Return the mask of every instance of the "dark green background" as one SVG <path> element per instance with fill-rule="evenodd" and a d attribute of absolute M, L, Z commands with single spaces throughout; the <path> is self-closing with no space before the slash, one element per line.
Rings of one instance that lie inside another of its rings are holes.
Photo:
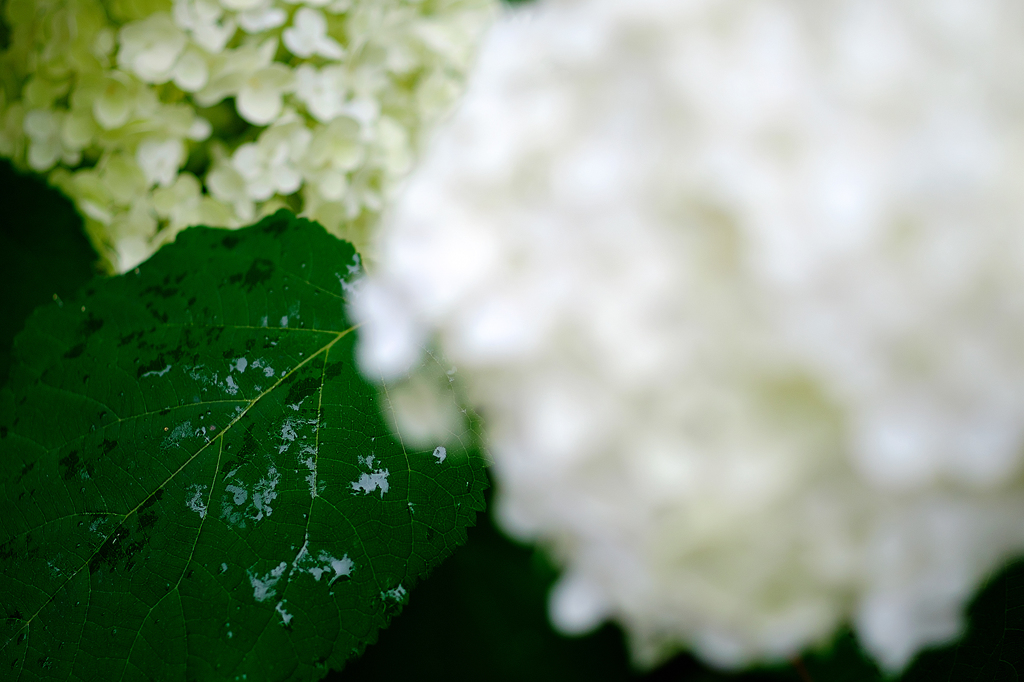
<path fill-rule="evenodd" d="M 773 680 L 812 681 L 816 682 L 878 680 L 879 675 L 848 633 L 839 636 L 831 651 L 808 654 L 800 666 L 790 664 L 737 676 L 712 672 L 684 654 L 644 677 L 630 670 L 622 632 L 610 625 L 587 637 L 571 639 L 558 636 L 546 625 L 545 595 L 556 574 L 539 553 L 506 540 L 483 514 L 463 547 L 414 590 L 405 611 L 366 654 L 342 673 L 331 673 L 328 680 L 616 680 L 627 679 L 754 682 Z M 7 379 L 12 342 L 34 307 L 59 297 L 67 300 L 81 284 L 94 275 L 95 255 L 82 232 L 81 223 L 70 203 L 37 179 L 17 175 L 6 162 L 0 162 L 0 383 Z M 974 601 L 969 635 L 960 644 L 923 654 L 901 679 L 911 682 L 937 680 L 982 682 L 1018 680 L 1024 669 L 1024 563 L 1017 563 L 992 580 Z"/>

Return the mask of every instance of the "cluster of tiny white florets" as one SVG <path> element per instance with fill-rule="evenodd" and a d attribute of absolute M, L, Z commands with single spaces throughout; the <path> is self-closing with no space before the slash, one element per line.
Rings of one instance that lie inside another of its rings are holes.
<path fill-rule="evenodd" d="M 460 90 L 477 41 L 496 9 L 496 0 L 8 0 L 3 7 L 10 40 L 0 56 L 0 154 L 33 171 L 44 173 L 73 200 L 85 218 L 90 235 L 117 270 L 132 268 L 186 226 L 197 224 L 237 227 L 286 204 L 363 247 L 387 196 L 409 168 L 423 132 L 447 110 Z"/>
<path fill-rule="evenodd" d="M 489 35 L 461 106 L 417 168 L 381 234 L 379 267 L 355 303 L 362 327 L 360 360 L 372 375 L 400 376 L 430 338 L 443 350 L 486 420 L 498 480 L 498 517 L 511 532 L 548 545 L 566 570 L 550 601 L 555 624 L 574 632 L 615 617 L 630 634 L 637 660 L 651 664 L 681 645 L 724 667 L 792 656 L 849 622 L 884 667 L 898 670 L 921 648 L 959 633 L 966 601 L 984 578 L 1024 544 L 1024 5 L 1013 0 L 553 0 L 501 23 Z"/>

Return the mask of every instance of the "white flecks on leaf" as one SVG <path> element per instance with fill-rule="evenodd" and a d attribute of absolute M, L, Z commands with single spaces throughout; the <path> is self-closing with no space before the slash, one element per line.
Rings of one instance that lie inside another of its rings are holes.
<path fill-rule="evenodd" d="M 334 575 L 329 583 L 331 585 L 340 578 L 349 577 L 354 567 L 354 562 L 349 558 L 347 554 L 340 559 L 332 557 L 321 551 L 320 557 L 321 561 L 326 561 L 330 564 L 330 568 L 334 571 Z"/>
<path fill-rule="evenodd" d="M 280 436 L 283 443 L 278 449 L 279 454 L 283 453 L 289 449 L 291 443 L 295 441 L 298 435 L 295 429 L 297 425 L 295 421 L 288 419 L 283 422 Z"/>
<path fill-rule="evenodd" d="M 247 359 L 243 357 L 235 360 L 230 366 L 230 371 L 236 371 L 240 373 L 244 373 L 249 364 Z"/>
<path fill-rule="evenodd" d="M 207 511 L 207 505 L 204 500 L 204 492 L 208 486 L 200 484 L 194 484 L 188 489 L 191 496 L 186 505 L 193 511 L 199 514 L 200 518 L 205 518 Z"/>
<path fill-rule="evenodd" d="M 382 600 L 392 600 L 396 602 L 401 602 L 408 593 L 400 583 L 398 586 L 390 590 L 381 593 Z"/>
<path fill-rule="evenodd" d="M 233 485 L 225 486 L 227 491 L 233 494 L 234 504 L 239 505 L 244 504 L 248 495 L 247 491 L 241 487 Z"/>
<path fill-rule="evenodd" d="M 301 462 L 309 469 L 310 473 L 305 478 L 310 488 L 311 497 L 314 498 L 318 496 L 317 467 L 315 457 L 309 457 Z"/>
<path fill-rule="evenodd" d="M 384 493 L 388 492 L 389 486 L 388 480 L 389 472 L 387 469 L 378 469 L 370 473 L 362 473 L 358 481 L 351 482 L 352 489 L 357 492 L 361 490 L 366 494 L 379 489 L 382 499 Z"/>
<path fill-rule="evenodd" d="M 447 457 L 446 448 L 442 446 L 437 446 L 433 452 L 433 457 L 437 458 L 437 464 L 443 463 Z"/>
<path fill-rule="evenodd" d="M 282 316 L 280 320 L 280 326 L 284 328 L 288 328 L 288 316 Z"/>
<path fill-rule="evenodd" d="M 143 373 L 140 378 L 144 378 L 152 376 L 162 377 L 170 370 L 172 366 L 168 364 L 164 368 L 163 370 L 158 371 L 154 370 Z"/>
<path fill-rule="evenodd" d="M 276 468 L 272 466 L 269 470 L 267 476 L 259 481 L 254 488 L 252 506 L 255 510 L 256 514 L 252 517 L 255 522 L 262 520 L 266 516 L 270 516 L 273 510 L 270 504 L 277 496 L 276 487 L 280 480 L 280 475 Z"/>
<path fill-rule="evenodd" d="M 168 436 L 165 437 L 162 446 L 165 449 L 178 445 L 182 439 L 192 434 L 191 421 L 186 421 L 173 429 Z"/>
<path fill-rule="evenodd" d="M 360 275 L 361 265 L 361 257 L 359 253 L 355 253 L 353 256 L 353 260 L 352 264 L 346 266 L 348 273 L 348 277 L 354 277 Z"/>
<path fill-rule="evenodd" d="M 231 395 L 237 395 L 239 388 L 233 377 L 229 375 L 226 379 L 226 391 Z"/>
<path fill-rule="evenodd" d="M 354 563 L 346 553 L 340 560 L 328 552 L 321 550 L 315 556 L 308 551 L 309 540 L 308 535 L 303 545 L 292 564 L 292 571 L 308 572 L 318 583 L 324 575 L 331 575 L 328 585 L 332 585 L 336 581 L 343 578 L 347 579 L 351 574 L 354 568 Z"/>
<path fill-rule="evenodd" d="M 274 588 L 284 574 L 287 568 L 287 562 L 281 562 L 280 564 L 262 577 L 252 574 L 251 570 L 247 572 L 254 591 L 254 599 L 258 602 L 262 602 L 276 594 L 276 590 Z"/>
<path fill-rule="evenodd" d="M 288 600 L 283 600 L 278 602 L 275 609 L 281 616 L 283 625 L 289 625 L 294 615 L 289 613 L 284 609 L 284 603 Z"/>

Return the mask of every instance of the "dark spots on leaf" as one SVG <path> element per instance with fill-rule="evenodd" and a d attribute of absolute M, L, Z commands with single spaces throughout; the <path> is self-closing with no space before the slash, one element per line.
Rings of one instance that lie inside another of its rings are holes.
<path fill-rule="evenodd" d="M 243 438 L 243 442 L 238 455 L 239 459 L 238 465 L 244 464 L 249 458 L 258 453 L 259 449 L 258 443 L 253 433 L 256 424 L 250 424 L 246 430 Z"/>
<path fill-rule="evenodd" d="M 278 237 L 284 234 L 288 230 L 289 224 L 288 218 L 274 219 L 272 216 L 262 228 L 262 233 L 273 235 Z"/>
<path fill-rule="evenodd" d="M 171 408 L 165 408 L 159 412 L 158 415 L 161 416 L 165 416 L 171 412 Z"/>
<path fill-rule="evenodd" d="M 22 479 L 32 471 L 35 465 L 34 461 L 23 466 L 17 479 L 14 483 L 20 483 Z"/>
<path fill-rule="evenodd" d="M 27 634 L 23 631 L 19 636 L 17 640 L 17 644 L 19 645 L 24 642 L 27 637 Z"/>
<path fill-rule="evenodd" d="M 256 343 L 255 339 L 251 338 L 247 339 L 245 343 L 246 351 L 252 351 L 255 347 Z"/>
<path fill-rule="evenodd" d="M 293 405 L 300 404 L 305 398 L 314 393 L 320 388 L 320 382 L 317 378 L 307 377 L 294 382 L 290 388 L 285 403 L 288 405 Z"/>
<path fill-rule="evenodd" d="M 146 512 L 140 512 L 139 517 L 139 522 L 140 528 L 146 531 L 152 528 L 156 523 L 158 518 L 156 513 L 152 511 L 148 511 Z"/>
<path fill-rule="evenodd" d="M 135 565 L 135 557 L 148 543 L 158 518 L 156 511 L 153 507 L 163 496 L 162 488 L 151 495 L 138 509 L 137 520 L 138 527 L 133 531 L 128 527 L 129 519 L 121 524 L 107 539 L 89 562 L 90 573 L 94 573 L 104 568 L 112 570 L 123 564 L 123 571 L 130 571 Z"/>
<path fill-rule="evenodd" d="M 189 307 L 193 306 L 196 302 L 197 301 L 197 297 L 193 296 L 188 300 L 187 304 Z"/>
<path fill-rule="evenodd" d="M 82 335 L 87 337 L 100 330 L 104 325 L 104 321 L 96 317 L 90 312 L 85 320 L 82 322 L 80 330 Z"/>
<path fill-rule="evenodd" d="M 14 547 L 14 540 L 10 540 L 0 546 L 0 560 L 7 560 L 13 558 L 17 553 Z"/>
<path fill-rule="evenodd" d="M 195 570 L 193 569 L 189 569 L 185 575 L 184 578 L 187 580 L 191 579 L 195 572 Z"/>
<path fill-rule="evenodd" d="M 217 343 L 224 332 L 224 327 L 209 327 L 205 333 L 207 339 L 207 343 L 211 345 Z"/>
<path fill-rule="evenodd" d="M 86 347 L 86 343 L 79 343 L 70 349 L 62 356 L 66 359 L 73 359 L 81 356 L 84 351 Z"/>
<path fill-rule="evenodd" d="M 333 578 L 332 583 L 341 583 L 348 582 L 352 577 L 348 575 L 343 574 L 337 575 Z"/>
<path fill-rule="evenodd" d="M 150 313 L 154 318 L 162 323 L 168 323 L 169 317 L 167 313 L 156 309 L 152 302 L 148 302 L 145 307 Z"/>
<path fill-rule="evenodd" d="M 7 619 L 7 625 L 13 625 L 17 622 L 25 620 L 24 619 L 20 610 L 16 609 L 8 614 Z"/>
<path fill-rule="evenodd" d="M 165 299 L 175 296 L 179 290 L 177 287 L 170 287 L 158 285 L 152 285 L 142 291 L 142 295 L 153 294 Z"/>
<path fill-rule="evenodd" d="M 101 445 L 102 454 L 105 455 L 109 454 L 117 445 L 117 441 L 104 439 Z"/>
<path fill-rule="evenodd" d="M 84 376 L 83 374 L 82 382 L 83 384 L 87 383 L 90 377 L 90 375 L 89 374 L 85 374 Z"/>
<path fill-rule="evenodd" d="M 89 562 L 90 573 L 94 573 L 105 567 L 112 570 L 120 563 L 124 562 L 126 572 L 134 565 L 133 558 L 148 542 L 148 536 L 144 535 L 133 540 L 132 533 L 123 525 L 117 528 L 107 539 Z"/>
<path fill-rule="evenodd" d="M 118 345 L 122 347 L 126 345 L 134 340 L 138 338 L 142 335 L 142 331 L 136 331 L 120 337 Z"/>
<path fill-rule="evenodd" d="M 245 285 L 250 292 L 257 286 L 267 281 L 270 277 L 274 268 L 274 264 L 269 260 L 260 258 L 253 261 L 253 262 L 246 274 L 244 280 Z"/>
<path fill-rule="evenodd" d="M 148 498 L 144 502 L 139 508 L 140 512 L 145 510 L 151 507 L 157 502 L 162 499 L 164 492 L 163 488 L 161 488 L 156 491 Z"/>
<path fill-rule="evenodd" d="M 30 559 L 34 559 L 38 557 L 40 553 L 40 548 L 38 543 L 34 542 L 33 535 L 29 532 L 25 537 L 25 548 L 23 551 L 23 557 Z"/>
<path fill-rule="evenodd" d="M 326 380 L 332 380 L 338 377 L 344 370 L 347 365 L 343 362 L 334 362 L 327 366 L 325 373 Z"/>
<path fill-rule="evenodd" d="M 175 284 L 180 284 L 185 278 L 188 274 L 189 273 L 180 273 L 174 280 Z"/>
<path fill-rule="evenodd" d="M 242 273 L 238 273 L 233 275 L 228 278 L 228 282 L 232 284 L 237 284 L 242 281 L 243 277 L 244 277 Z"/>
<path fill-rule="evenodd" d="M 427 542 L 431 542 L 435 536 L 435 532 L 433 528 L 428 527 L 426 533 L 426 538 Z"/>
<path fill-rule="evenodd" d="M 229 250 L 233 250 L 240 242 L 240 237 L 232 234 L 227 236 L 221 241 L 221 245 L 225 248 Z"/>
<path fill-rule="evenodd" d="M 58 466 L 61 471 L 62 477 L 65 481 L 70 480 L 80 474 L 85 467 L 79 458 L 77 450 L 73 450 L 67 455 L 58 461 Z"/>
<path fill-rule="evenodd" d="M 153 360 L 145 364 L 140 365 L 137 370 L 137 378 L 140 378 L 144 375 L 150 372 L 162 372 L 170 363 L 166 362 L 163 353 L 161 353 Z"/>
<path fill-rule="evenodd" d="M 0 428 L 0 439 L 6 439 L 8 434 L 8 428 L 5 426 L 1 427 Z"/>

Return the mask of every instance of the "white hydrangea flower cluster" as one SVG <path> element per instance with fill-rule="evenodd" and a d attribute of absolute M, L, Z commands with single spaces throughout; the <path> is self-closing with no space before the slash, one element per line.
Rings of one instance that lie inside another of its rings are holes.
<path fill-rule="evenodd" d="M 889 670 L 899 670 L 922 648 L 960 633 L 965 602 L 984 578 L 1024 547 L 1024 37 L 1024 4 L 1011 0 L 553 0 L 500 24 L 490 33 L 460 109 L 431 147 L 382 230 L 379 268 L 354 304 L 363 326 L 361 361 L 370 375 L 401 376 L 428 342 L 443 349 L 487 423 L 499 490 L 497 514 L 509 532 L 547 545 L 565 569 L 550 601 L 553 622 L 567 632 L 583 631 L 609 617 L 624 624 L 637 662 L 652 665 L 682 646 L 725 668 L 785 658 L 828 639 L 843 622 L 854 625 L 863 645 Z"/>
<path fill-rule="evenodd" d="M 0 154 L 19 166 L 45 174 L 75 202 L 97 247 L 118 271 L 132 268 L 186 226 L 197 224 L 238 227 L 287 204 L 363 248 L 385 200 L 408 170 L 424 132 L 446 111 L 460 91 L 477 42 L 496 11 L 497 0 L 8 0 L 3 7 L 10 40 L 0 56 Z"/>

